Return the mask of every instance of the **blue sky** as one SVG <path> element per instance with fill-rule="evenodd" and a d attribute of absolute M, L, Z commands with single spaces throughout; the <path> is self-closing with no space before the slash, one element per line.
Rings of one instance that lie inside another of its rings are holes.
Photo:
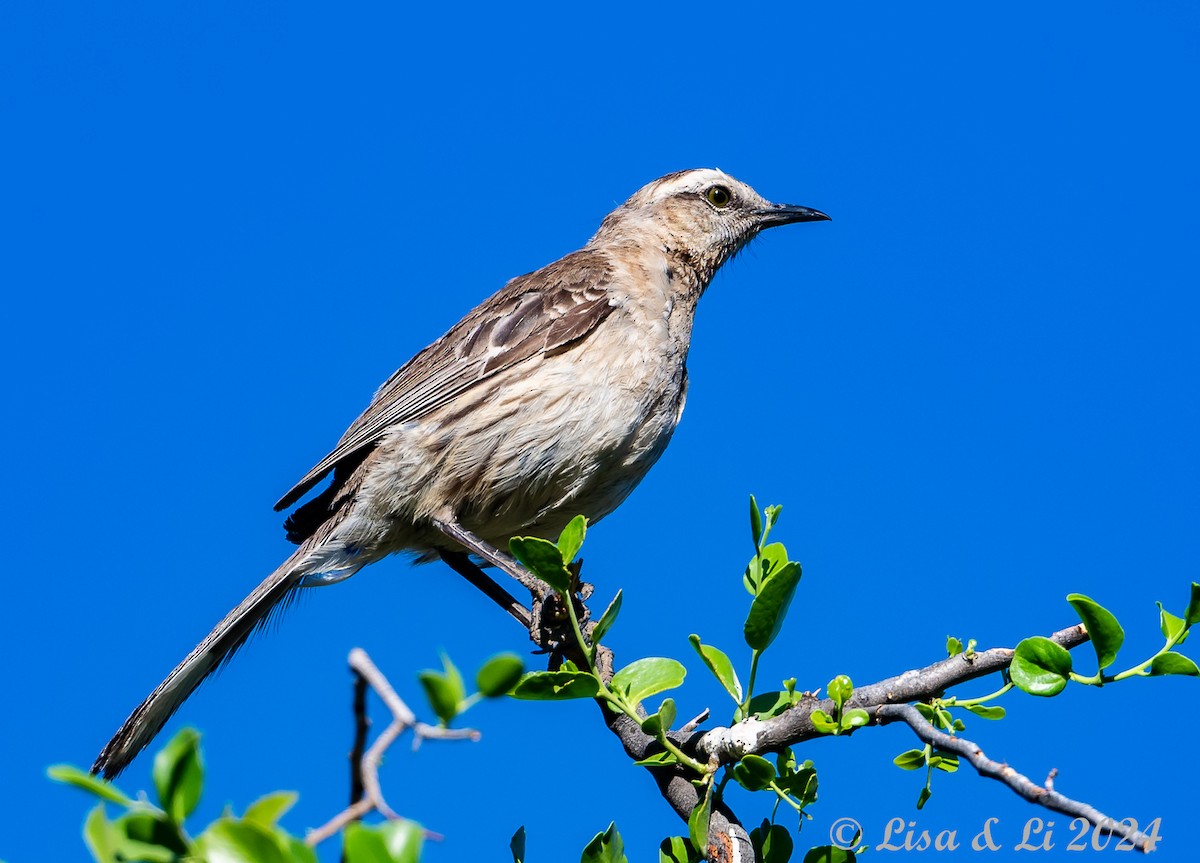
<path fill-rule="evenodd" d="M 0 501 L 8 558 L 0 636 L 0 758 L 4 766 L 0 856 L 10 862 L 79 859 L 84 796 L 43 780 L 48 763 L 88 764 L 118 723 L 204 633 L 289 552 L 273 502 L 329 449 L 385 376 L 504 282 L 579 247 L 613 206 L 657 175 L 685 167 L 720 166 L 776 200 L 822 208 L 834 221 L 771 231 L 717 276 L 695 324 L 688 412 L 667 454 L 623 507 L 589 534 L 586 572 L 602 598 L 624 588 L 624 612 L 611 640 L 619 659 L 676 654 L 692 669 L 679 713 L 724 706 L 686 644 L 690 631 L 735 653 L 740 638 L 746 495 L 785 505 L 779 534 L 806 572 L 789 623 L 759 674 L 816 688 L 840 672 L 863 684 L 937 659 L 949 633 L 994 647 L 1071 624 L 1067 592 L 1086 592 L 1116 612 L 1129 634 L 1122 662 L 1157 650 L 1156 599 L 1180 612 L 1200 567 L 1200 304 L 1196 243 L 1200 194 L 1200 13 L 1194 4 L 635 5 L 404 9 L 397 5 L 11 3 L 0 11 L 0 274 L 7 312 L 2 351 L 9 489 Z M 520 632 L 451 571 L 392 559 L 305 598 L 182 709 L 171 725 L 202 728 L 211 772 L 198 822 L 278 787 L 302 792 L 285 824 L 302 832 L 343 806 L 350 725 L 346 652 L 362 645 L 415 705 L 416 675 L 444 649 L 467 670 L 498 650 L 526 650 Z M 524 823 L 532 861 L 573 860 L 590 835 L 616 820 L 634 860 L 652 859 L 659 838 L 680 829 L 646 777 L 625 763 L 588 704 L 488 703 L 469 714 L 484 740 L 393 753 L 382 776 L 392 806 L 446 835 L 427 860 L 506 859 L 508 836 Z M 969 737 L 1039 780 L 1057 766 L 1057 787 L 1119 817 L 1162 818 L 1160 860 L 1191 860 L 1200 837 L 1191 798 L 1200 683 L 1179 678 L 1069 691 L 1053 701 L 1010 694 L 1005 722 L 972 721 Z M 968 835 L 996 816 L 1011 847 L 1035 809 L 967 770 L 940 779 L 921 814 L 912 808 L 921 782 L 889 762 L 915 739 L 895 726 L 804 747 L 821 772 L 821 797 L 799 843 L 821 844 L 837 817 L 855 817 L 876 843 L 893 816 Z M 130 790 L 149 786 L 145 756 L 122 781 Z M 1053 856 L 1070 857 L 1061 818 Z"/>

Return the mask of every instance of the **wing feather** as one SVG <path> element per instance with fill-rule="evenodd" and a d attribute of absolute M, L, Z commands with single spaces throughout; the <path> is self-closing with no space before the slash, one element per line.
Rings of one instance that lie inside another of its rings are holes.
<path fill-rule="evenodd" d="M 582 249 L 540 270 L 513 280 L 460 321 L 450 331 L 416 355 L 379 388 L 366 410 L 351 424 L 333 451 L 318 463 L 274 506 L 277 511 L 292 505 L 340 463 L 375 445 L 386 430 L 395 424 L 419 420 L 499 372 L 539 355 L 556 353 L 590 335 L 615 308 L 608 288 L 612 279 L 611 265 L 596 251 Z"/>

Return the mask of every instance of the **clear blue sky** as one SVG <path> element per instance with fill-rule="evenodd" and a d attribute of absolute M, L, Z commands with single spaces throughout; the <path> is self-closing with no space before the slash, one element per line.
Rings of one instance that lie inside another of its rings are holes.
<path fill-rule="evenodd" d="M 685 642 L 693 630 L 732 651 L 739 645 L 747 493 L 786 505 L 779 535 L 806 567 L 793 616 L 761 672 L 816 688 L 841 671 L 862 684 L 939 658 L 948 633 L 998 646 L 1071 624 L 1068 591 L 1092 594 L 1126 623 L 1129 659 L 1157 648 L 1156 599 L 1179 611 L 1200 568 L 1200 287 L 1198 264 L 1200 10 L 1192 3 L 768 5 L 443 6 L 183 3 L 14 3 L 0 11 L 0 282 L 4 284 L 5 544 L 0 727 L 0 856 L 12 863 L 80 859 L 84 796 L 43 780 L 50 762 L 88 764 L 118 723 L 203 634 L 289 551 L 271 503 L 328 450 L 390 372 L 498 286 L 583 244 L 605 213 L 647 181 L 680 167 L 719 166 L 775 199 L 824 209 L 835 221 L 771 231 L 717 277 L 696 323 L 688 413 L 665 457 L 623 508 L 590 533 L 586 572 L 603 598 L 624 587 L 624 614 L 611 639 L 620 659 L 677 654 L 693 670 L 679 712 L 724 706 Z M 467 670 L 495 651 L 526 649 L 519 631 L 451 571 L 391 560 L 307 597 L 185 706 L 171 725 L 202 728 L 211 772 L 200 821 L 278 787 L 302 792 L 286 824 L 300 832 L 342 806 L 350 728 L 346 651 L 364 646 L 413 703 L 420 701 L 414 674 L 446 650 Z M 526 824 L 531 861 L 573 861 L 588 837 L 615 818 L 636 861 L 678 827 L 646 777 L 626 763 L 590 707 L 497 703 L 470 714 L 484 741 L 395 752 L 382 776 L 393 806 L 445 835 L 428 860 L 506 859 L 508 836 Z M 1178 678 L 1072 692 L 1049 702 L 1013 694 L 1005 722 L 969 724 L 984 750 L 1093 803 L 1119 817 L 1162 818 L 1162 860 L 1192 860 L 1200 834 L 1191 799 L 1200 682 Z M 915 813 L 919 779 L 889 763 L 914 738 L 896 726 L 804 747 L 821 771 L 821 798 L 799 842 L 821 843 L 837 817 L 857 818 L 876 842 L 893 816 L 969 835 L 995 815 L 1011 848 L 1034 809 L 968 770 L 938 778 L 929 806 Z M 138 760 L 122 785 L 148 787 L 149 758 Z"/>

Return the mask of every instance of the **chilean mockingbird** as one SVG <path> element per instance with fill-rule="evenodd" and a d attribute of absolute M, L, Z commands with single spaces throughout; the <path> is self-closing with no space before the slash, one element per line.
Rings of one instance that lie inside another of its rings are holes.
<path fill-rule="evenodd" d="M 664 451 L 684 408 L 687 383 L 686 360 L 696 304 L 719 267 L 766 227 L 829 218 L 813 208 L 769 203 L 750 187 L 715 169 L 675 172 L 648 184 L 606 217 L 587 245 L 536 272 L 513 279 L 391 376 L 329 454 L 277 502 L 276 511 L 292 506 L 332 472 L 332 484 L 295 510 L 286 521 L 287 537 L 300 547 L 212 630 L 134 712 L 98 756 L 91 772 L 114 778 L 148 744 L 183 701 L 290 595 L 299 588 L 336 582 L 395 552 L 411 552 L 420 563 L 440 557 L 467 575 L 470 552 L 501 566 L 512 562 L 496 549 L 518 533 L 554 538 L 576 513 L 596 522 L 620 504 Z"/>

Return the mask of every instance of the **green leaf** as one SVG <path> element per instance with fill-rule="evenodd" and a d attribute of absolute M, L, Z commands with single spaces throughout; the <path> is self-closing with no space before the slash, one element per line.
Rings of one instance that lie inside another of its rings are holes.
<path fill-rule="evenodd" d="M 397 863 L 418 863 L 424 839 L 424 830 L 417 822 L 406 819 L 393 820 L 382 823 L 376 828 L 382 837 L 391 860 Z"/>
<path fill-rule="evenodd" d="M 829 734 L 836 733 L 838 729 L 838 725 L 829 714 L 820 709 L 814 709 L 810 715 L 810 719 L 815 729 L 819 732 Z"/>
<path fill-rule="evenodd" d="M 1072 666 L 1070 653 L 1058 644 L 1041 635 L 1023 639 L 1016 647 L 1010 669 L 1011 679 L 1016 686 L 1031 695 L 1044 696 L 1055 696 L 1066 686 Z"/>
<path fill-rule="evenodd" d="M 343 853 L 346 863 L 393 863 L 388 852 L 383 837 L 373 828 L 358 822 L 353 822 L 345 828 L 344 834 Z"/>
<path fill-rule="evenodd" d="M 920 792 L 916 806 L 918 810 L 922 809 L 932 795 L 930 788 L 926 786 Z"/>
<path fill-rule="evenodd" d="M 457 691 L 452 682 L 448 680 L 442 673 L 430 670 L 426 670 L 419 673 L 418 678 L 424 690 L 431 707 L 442 724 L 447 725 L 458 715 L 460 699 Z"/>
<path fill-rule="evenodd" d="M 633 766 L 654 767 L 669 766 L 678 763 L 677 757 L 673 754 L 667 751 L 662 751 L 646 757 L 640 760 L 633 762 Z"/>
<path fill-rule="evenodd" d="M 524 825 L 521 825 L 511 838 L 509 847 L 513 858 L 513 863 L 524 863 L 526 851 L 526 837 Z"/>
<path fill-rule="evenodd" d="M 197 850 L 207 863 L 291 863 L 273 832 L 253 822 L 239 821 L 225 816 L 212 823 L 197 839 Z M 351 863 L 360 862 L 348 856 Z"/>
<path fill-rule="evenodd" d="M 750 611 L 744 625 L 744 637 L 750 647 L 761 652 L 769 646 L 778 634 L 801 576 L 801 569 L 798 563 L 790 561 L 779 570 L 762 582 L 757 595 L 752 602 Z"/>
<path fill-rule="evenodd" d="M 744 586 L 752 596 L 756 596 L 761 590 L 761 585 L 767 578 L 783 569 L 788 563 L 788 556 L 785 546 L 777 541 L 764 547 L 749 561 L 743 577 Z"/>
<path fill-rule="evenodd" d="M 1160 610 L 1160 628 L 1165 638 L 1180 643 L 1183 641 L 1181 634 L 1187 627 L 1186 621 L 1166 611 L 1161 602 L 1157 603 Z"/>
<path fill-rule="evenodd" d="M 1200 622 L 1200 584 L 1193 582 L 1191 585 L 1191 590 L 1189 602 L 1185 615 L 1186 623 L 1190 626 Z"/>
<path fill-rule="evenodd" d="M 855 728 L 867 725 L 870 721 L 869 713 L 865 710 L 860 708 L 854 708 L 845 711 L 841 718 L 841 725 L 843 729 Z"/>
<path fill-rule="evenodd" d="M 694 848 L 699 849 L 702 857 L 706 857 L 706 850 L 708 846 L 708 836 L 712 797 L 712 785 L 710 784 L 702 798 L 690 814 L 688 819 L 689 837 Z"/>
<path fill-rule="evenodd" d="M 1154 656 L 1150 669 L 1151 676 L 1172 675 L 1200 676 L 1200 668 L 1189 658 L 1181 654 L 1171 651 Z"/>
<path fill-rule="evenodd" d="M 760 511 L 753 493 L 750 497 L 750 520 L 752 532 L 752 541 L 755 548 L 759 547 L 761 541 L 763 528 Z"/>
<path fill-rule="evenodd" d="M 1085 595 L 1073 592 L 1066 597 L 1084 624 L 1096 653 L 1100 670 L 1105 669 L 1113 663 L 1124 640 L 1125 634 L 1117 619 L 1106 609 Z"/>
<path fill-rule="evenodd" d="M 615 827 L 615 823 L 611 823 L 606 831 L 598 834 L 585 846 L 581 858 L 581 863 L 629 863 L 623 849 L 623 840 Z"/>
<path fill-rule="evenodd" d="M 851 679 L 845 675 L 838 675 L 830 681 L 827 687 L 828 696 L 832 699 L 839 710 L 850 697 L 853 692 L 853 687 Z"/>
<path fill-rule="evenodd" d="M 700 638 L 697 634 L 692 634 L 688 637 L 690 643 L 707 667 L 712 673 L 735 702 L 740 704 L 743 696 L 741 685 L 729 657 L 722 651 L 715 647 L 702 644 Z"/>
<path fill-rule="evenodd" d="M 759 693 L 753 697 L 749 704 L 749 714 L 761 720 L 779 715 L 792 706 L 793 702 L 789 693 L 785 691 Z"/>
<path fill-rule="evenodd" d="M 511 693 L 513 697 L 525 700 L 562 700 L 580 698 L 593 698 L 599 693 L 599 683 L 591 673 L 580 671 L 540 671 L 529 673 L 522 677 Z"/>
<path fill-rule="evenodd" d="M 965 708 L 974 714 L 986 719 L 993 720 L 998 720 L 1003 718 L 1006 713 L 1005 708 L 998 706 L 979 705 L 966 705 Z"/>
<path fill-rule="evenodd" d="M 109 782 L 68 764 L 59 764 L 48 768 L 47 773 L 51 779 L 82 789 L 102 799 L 127 807 L 132 806 L 134 801 Z"/>
<path fill-rule="evenodd" d="M 517 684 L 524 672 L 524 665 L 522 659 L 514 653 L 502 653 L 488 659 L 477 673 L 476 680 L 477 690 L 486 697 L 493 698 L 505 695 Z"/>
<path fill-rule="evenodd" d="M 856 857 L 853 851 L 831 845 L 812 847 L 803 858 L 803 863 L 855 863 Z"/>
<path fill-rule="evenodd" d="M 175 823 L 182 823 L 200 801 L 203 783 L 203 766 L 199 749 L 200 734 L 193 728 L 183 728 L 156 755 L 153 763 L 152 776 L 161 807 Z"/>
<path fill-rule="evenodd" d="M 285 855 L 290 863 L 320 863 L 314 849 L 308 846 L 302 839 L 288 835 L 284 843 L 285 849 Z"/>
<path fill-rule="evenodd" d="M 952 657 L 963 652 L 963 643 L 957 638 L 950 635 L 947 639 L 946 648 L 948 656 Z"/>
<path fill-rule="evenodd" d="M 922 749 L 912 749 L 898 755 L 893 759 L 893 763 L 898 767 L 905 770 L 914 770 L 919 769 L 925 766 L 925 751 Z"/>
<path fill-rule="evenodd" d="M 751 754 L 747 754 L 733 767 L 733 776 L 738 783 L 750 791 L 758 791 L 769 787 L 777 777 L 775 766 L 765 758 Z"/>
<path fill-rule="evenodd" d="M 95 859 L 99 863 L 117 863 L 117 851 L 121 838 L 114 826 L 108 819 L 105 812 L 103 803 L 98 803 L 89 813 L 85 821 L 83 832 L 85 843 Z"/>
<path fill-rule="evenodd" d="M 935 768 L 945 772 L 952 773 L 957 771 L 959 767 L 959 758 L 955 755 L 939 750 L 935 750 L 934 754 L 929 760 L 929 764 Z"/>
<path fill-rule="evenodd" d="M 192 849 L 179 823 L 174 821 L 165 813 L 155 808 L 145 807 L 136 807 L 115 821 L 115 826 L 119 835 L 123 837 L 120 852 L 121 856 L 137 859 L 129 852 L 128 842 L 132 842 L 164 848 L 176 856 L 192 856 Z"/>
<path fill-rule="evenodd" d="M 557 544 L 562 560 L 569 563 L 573 561 L 581 548 L 586 534 L 587 519 L 581 515 L 576 515 L 567 525 L 560 534 Z"/>
<path fill-rule="evenodd" d="M 786 828 L 778 824 L 774 824 L 769 827 L 762 839 L 761 858 L 761 863 L 787 863 L 791 858 L 794 848 L 793 841 L 789 832 Z"/>
<path fill-rule="evenodd" d="M 557 545 L 546 540 L 535 537 L 514 537 L 509 541 L 510 553 L 537 577 L 548 584 L 554 590 L 565 597 L 569 594 L 571 576 L 565 565 L 562 553 Z"/>
<path fill-rule="evenodd" d="M 622 592 L 620 589 L 604 612 L 591 634 L 592 645 L 599 644 L 601 640 L 609 631 L 616 620 L 621 608 L 622 602 Z"/>
<path fill-rule="evenodd" d="M 662 719 L 663 730 L 666 731 L 670 729 L 676 719 L 677 713 L 676 704 L 672 698 L 665 698 L 661 705 L 658 714 Z"/>
<path fill-rule="evenodd" d="M 680 836 L 664 838 L 659 847 L 659 863 L 691 863 L 692 858 L 690 854 L 687 840 Z"/>
<path fill-rule="evenodd" d="M 682 664 L 673 659 L 661 657 L 648 657 L 636 660 L 623 668 L 614 675 L 610 685 L 613 690 L 625 698 L 630 706 L 635 706 L 647 697 L 678 687 L 684 682 L 686 670 Z"/>
<path fill-rule="evenodd" d="M 264 796 L 253 802 L 246 810 L 244 820 L 254 822 L 266 827 L 273 827 L 282 815 L 292 808 L 298 799 L 298 794 L 294 792 L 276 792 L 276 793 Z"/>

